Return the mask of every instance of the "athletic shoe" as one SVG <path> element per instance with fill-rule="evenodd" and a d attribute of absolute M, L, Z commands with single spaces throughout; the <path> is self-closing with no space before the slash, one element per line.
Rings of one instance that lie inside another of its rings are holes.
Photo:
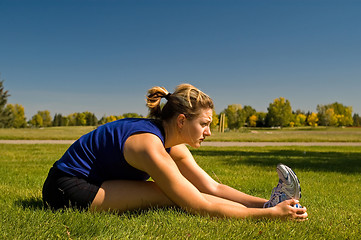
<path fill-rule="evenodd" d="M 271 197 L 269 201 L 264 204 L 264 208 L 273 207 L 277 205 L 279 203 L 285 200 L 292 199 L 290 198 L 297 199 L 297 200 L 301 198 L 301 190 L 300 183 L 294 171 L 285 165 L 281 164 L 277 164 L 277 172 L 279 177 L 279 181 L 278 184 L 272 191 Z"/>

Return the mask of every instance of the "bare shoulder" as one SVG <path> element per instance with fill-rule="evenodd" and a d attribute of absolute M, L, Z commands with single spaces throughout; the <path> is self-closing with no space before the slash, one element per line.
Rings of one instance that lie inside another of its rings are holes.
<path fill-rule="evenodd" d="M 129 164 L 141 170 L 144 170 L 144 162 L 149 161 L 153 159 L 165 158 L 168 154 L 164 148 L 163 144 L 159 137 L 153 134 L 149 133 L 139 133 L 141 134 L 136 134 L 129 137 L 124 144 L 124 148 L 123 152 L 126 160 Z"/>

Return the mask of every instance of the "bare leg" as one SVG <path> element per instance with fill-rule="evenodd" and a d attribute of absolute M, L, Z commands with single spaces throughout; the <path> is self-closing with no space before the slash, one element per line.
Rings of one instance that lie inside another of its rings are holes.
<path fill-rule="evenodd" d="M 108 181 L 103 183 L 91 205 L 90 209 L 94 211 L 108 211 L 108 210 L 120 212 L 129 210 L 142 209 L 153 207 L 176 206 L 157 186 L 154 182 L 118 180 Z M 225 204 L 240 207 L 245 207 L 244 205 L 228 200 L 206 194 L 202 194 L 208 201 L 219 204 Z"/>
<path fill-rule="evenodd" d="M 140 209 L 144 209 L 152 207 L 175 206 L 173 202 L 160 190 L 154 182 L 146 181 L 137 181 L 117 180 L 112 181 L 107 181 L 103 183 L 91 205 L 90 209 L 94 211 L 109 211 L 107 210 L 122 212 L 128 210 Z"/>

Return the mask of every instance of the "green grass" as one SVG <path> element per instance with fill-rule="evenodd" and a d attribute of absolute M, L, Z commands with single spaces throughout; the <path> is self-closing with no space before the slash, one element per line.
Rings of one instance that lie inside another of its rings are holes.
<path fill-rule="evenodd" d="M 15 140 L 19 139 L 30 140 L 72 140 L 77 139 L 81 136 L 97 128 L 93 126 L 76 126 L 74 127 L 59 127 L 37 128 L 22 128 L 16 129 L 0 128 L 0 140 Z"/>
<path fill-rule="evenodd" d="M 252 142 L 361 142 L 361 128 L 332 128 L 320 127 L 314 128 L 308 127 L 310 128 L 295 128 L 273 129 L 248 129 L 246 128 L 239 131 L 233 131 L 222 133 L 216 132 L 218 131 L 213 131 L 211 137 L 207 138 L 207 141 L 229 141 Z"/>
<path fill-rule="evenodd" d="M 192 151 L 199 164 L 213 177 L 223 183 L 260 197 L 268 198 L 272 189 L 278 181 L 275 165 L 279 162 L 283 162 L 295 170 L 301 181 L 303 197 L 300 202 L 308 208 L 309 221 L 301 222 L 270 220 L 257 220 L 215 219 L 191 215 L 176 209 L 156 209 L 147 211 L 129 212 L 122 214 L 80 212 L 73 210 L 67 210 L 63 212 L 52 212 L 43 208 L 41 200 L 41 188 L 48 170 L 55 160 L 61 156 L 68 146 L 64 145 L 12 145 L 0 144 L 0 220 L 0 239 L 254 239 L 359 239 L 361 232 L 360 228 L 361 222 L 360 200 L 361 182 L 361 149 L 357 147 L 267 147 L 219 148 L 203 147 Z"/>
<path fill-rule="evenodd" d="M 230 141 L 253 142 L 261 142 L 265 141 L 274 142 L 361 142 L 361 128 L 327 128 L 323 127 L 313 128 L 295 128 L 273 129 L 248 129 L 246 128 L 240 131 L 233 131 L 222 133 L 217 132 L 216 130 L 212 131 L 212 136 L 206 139 L 208 141 Z M 33 140 L 37 139 L 40 140 L 52 139 L 50 140 L 73 140 L 77 139 L 84 134 L 93 130 L 97 127 L 90 126 L 84 127 L 53 127 L 37 129 L 33 128 L 23 129 L 0 129 L 0 140 L 7 140 L 24 139 Z"/>

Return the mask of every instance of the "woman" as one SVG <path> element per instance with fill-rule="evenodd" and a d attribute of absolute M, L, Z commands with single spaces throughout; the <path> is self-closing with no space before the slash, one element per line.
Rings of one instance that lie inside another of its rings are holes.
<path fill-rule="evenodd" d="M 113 211 L 120 212 L 128 210 L 167 206 L 177 206 L 191 213 L 218 217 L 251 218 L 288 218 L 302 220 L 307 218 L 306 209 L 291 207 L 299 202 L 293 199 L 288 200 L 269 208 L 262 208 L 267 200 L 245 194 L 228 186 L 216 182 L 203 170 L 198 166 L 185 144 L 198 148 L 205 139 L 211 135 L 210 126 L 212 119 L 213 103 L 210 97 L 191 85 L 183 84 L 177 87 L 174 93 L 169 93 L 166 89 L 159 87 L 152 88 L 148 91 L 147 102 L 151 119 L 124 119 L 106 124 L 83 136 L 73 144 L 53 166 L 43 188 L 43 201 L 52 208 L 76 207 L 80 209 L 85 209 L 89 208 L 94 211 Z M 160 104 L 163 97 L 167 102 L 162 109 Z M 146 181 L 150 176 L 154 181 Z"/>

